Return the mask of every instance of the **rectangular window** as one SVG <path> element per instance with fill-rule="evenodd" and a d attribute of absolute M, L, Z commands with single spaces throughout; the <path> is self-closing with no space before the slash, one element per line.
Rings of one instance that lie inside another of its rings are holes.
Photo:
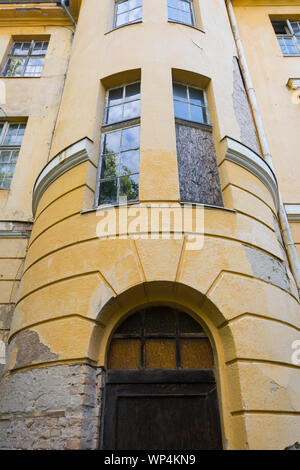
<path fill-rule="evenodd" d="M 99 164 L 99 190 L 98 205 L 111 204 L 118 204 L 121 197 L 126 197 L 128 201 L 133 201 L 138 199 L 139 189 L 139 163 L 140 129 L 139 121 L 140 115 L 140 84 L 139 82 L 112 89 L 107 92 L 103 126 L 102 133 L 101 154 Z"/>
<path fill-rule="evenodd" d="M 114 25 L 114 29 L 124 25 L 136 22 L 142 20 L 142 0 L 123 0 L 115 2 Z"/>
<path fill-rule="evenodd" d="M 26 124 L 18 124 L 5 122 L 0 124 L 0 189 L 9 189 L 13 175 L 19 153 L 25 130 Z"/>
<path fill-rule="evenodd" d="M 195 20 L 195 16 L 193 4 L 193 0 L 168 0 L 168 18 L 169 20 L 190 25 L 194 27 L 196 23 Z"/>
<path fill-rule="evenodd" d="M 300 56 L 300 21 L 293 21 L 287 20 L 285 21 L 273 21 L 272 24 L 278 40 L 280 46 L 284 56 Z"/>
<path fill-rule="evenodd" d="M 175 118 L 177 118 L 198 123 L 208 124 L 209 120 L 205 94 L 203 90 L 196 88 L 177 83 L 173 83 L 174 110 Z"/>
<path fill-rule="evenodd" d="M 48 41 L 40 41 L 30 40 L 32 41 L 14 42 L 8 56 L 6 63 L 2 72 L 2 76 L 9 77 L 40 77 L 48 45 Z"/>

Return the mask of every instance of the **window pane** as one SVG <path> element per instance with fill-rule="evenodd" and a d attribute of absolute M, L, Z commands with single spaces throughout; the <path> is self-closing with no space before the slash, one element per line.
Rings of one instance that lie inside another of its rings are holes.
<path fill-rule="evenodd" d="M 297 35 L 300 34 L 300 23 L 298 22 L 291 22 L 291 26 L 294 33 L 295 34 Z"/>
<path fill-rule="evenodd" d="M 184 313 L 179 313 L 179 329 L 180 333 L 202 333 L 203 331 L 201 325 L 197 322 L 190 316 Z"/>
<path fill-rule="evenodd" d="M 284 22 L 273 22 L 272 24 L 274 28 L 276 34 L 288 34 L 288 26 L 287 28 L 286 22 L 282 21 Z"/>
<path fill-rule="evenodd" d="M 133 176 L 129 176 L 121 177 L 120 180 L 120 197 L 126 196 L 128 200 L 129 201 L 138 199 L 139 189 L 139 178 L 138 174 Z"/>
<path fill-rule="evenodd" d="M 190 2 L 184 0 L 180 0 L 180 9 L 186 12 L 190 13 L 191 9 L 191 5 Z"/>
<path fill-rule="evenodd" d="M 125 2 L 121 2 L 117 3 L 117 14 L 123 13 L 127 11 L 128 11 L 128 1 L 123 1 Z"/>
<path fill-rule="evenodd" d="M 174 107 L 175 117 L 183 119 L 188 120 L 190 119 L 189 114 L 188 104 L 186 103 L 180 102 L 178 101 L 174 101 Z"/>
<path fill-rule="evenodd" d="M 125 98 L 125 102 L 126 101 L 137 99 L 140 97 L 140 83 L 136 83 L 126 86 Z"/>
<path fill-rule="evenodd" d="M 140 115 L 140 101 L 132 101 L 134 102 L 125 103 L 124 105 L 124 109 L 123 120 L 131 119 L 132 118 L 139 117 Z"/>
<path fill-rule="evenodd" d="M 190 102 L 193 104 L 200 105 L 204 105 L 204 95 L 202 90 L 197 89 L 189 87 Z"/>
<path fill-rule="evenodd" d="M 153 307 L 146 311 L 145 320 L 145 334 L 157 333 L 164 334 L 176 334 L 176 327 L 175 320 L 176 318 L 173 311 L 167 307 Z"/>
<path fill-rule="evenodd" d="M 32 51 L 32 55 L 45 55 L 48 45 L 48 43 L 44 42 L 35 42 L 35 43 L 34 47 Z"/>
<path fill-rule="evenodd" d="M 180 16 L 180 20 L 181 22 L 186 24 L 193 25 L 192 17 L 190 13 L 184 12 L 182 11 Z"/>
<path fill-rule="evenodd" d="M 204 123 L 206 122 L 206 118 L 204 112 L 204 108 L 197 106 L 191 105 L 191 121 L 202 123 Z"/>
<path fill-rule="evenodd" d="M 175 340 L 162 340 L 151 339 L 146 340 L 145 349 L 145 365 L 146 369 L 176 369 L 176 353 Z"/>
<path fill-rule="evenodd" d="M 104 158 L 102 158 L 101 165 L 101 179 L 116 177 L 117 175 L 117 165 L 116 160 L 117 160 L 114 155 Z"/>
<path fill-rule="evenodd" d="M 105 181 L 101 182 L 100 187 L 100 197 L 99 204 L 112 204 L 117 202 L 117 180 L 115 179 L 116 180 Z"/>
<path fill-rule="evenodd" d="M 128 23 L 129 21 L 129 15 L 128 13 L 124 13 L 119 15 L 118 15 L 116 19 L 116 26 L 121 26 Z"/>
<path fill-rule="evenodd" d="M 117 88 L 119 89 L 114 89 L 109 91 L 109 106 L 114 105 L 116 105 L 122 103 L 123 97 L 123 88 Z"/>
<path fill-rule="evenodd" d="M 14 76 L 19 77 L 17 76 L 22 76 L 25 62 L 25 58 L 12 58 L 10 59 L 9 59 L 5 68 L 4 75 L 5 76 Z"/>
<path fill-rule="evenodd" d="M 125 152 L 120 155 L 120 175 L 124 175 L 138 173 L 139 171 L 139 151 L 137 150 L 138 151 L 133 151 Z"/>
<path fill-rule="evenodd" d="M 141 345 L 140 340 L 136 339 L 128 339 L 124 340 L 118 339 L 114 339 L 111 343 L 109 355 L 108 367 L 109 369 L 122 370 L 127 369 L 131 370 L 140 368 L 141 360 Z"/>
<path fill-rule="evenodd" d="M 141 335 L 141 317 L 140 313 L 139 313 L 131 315 L 128 319 L 127 319 L 123 322 L 117 330 L 115 334 L 137 334 Z"/>
<path fill-rule="evenodd" d="M 111 123 L 121 121 L 123 120 L 123 105 L 119 105 L 117 106 L 113 106 L 108 109 L 107 122 L 107 123 Z"/>
<path fill-rule="evenodd" d="M 37 58 L 30 58 L 26 66 L 25 73 L 24 71 L 24 76 L 40 76 L 41 74 L 42 69 L 44 61 L 44 58 L 39 58 L 35 57 Z"/>
<path fill-rule="evenodd" d="M 142 0 L 129 0 L 129 9 L 131 10 L 138 7 L 142 6 Z"/>
<path fill-rule="evenodd" d="M 11 151 L 9 150 L 1 150 L 0 153 L 0 164 L 3 163 L 8 163 L 10 161 L 11 155 Z"/>
<path fill-rule="evenodd" d="M 27 42 L 23 43 L 16 43 L 14 44 L 12 54 L 17 56 L 20 55 L 28 55 L 28 54 L 31 44 L 30 42 Z"/>
<path fill-rule="evenodd" d="M 4 140 L 4 145 L 15 146 L 21 145 L 23 137 L 22 133 L 20 136 L 18 130 L 19 130 L 19 126 L 18 124 L 14 125 L 11 124 L 7 132 L 6 136 Z"/>
<path fill-rule="evenodd" d="M 178 21 L 180 21 L 180 11 L 176 9 L 169 7 L 168 10 L 168 16 L 169 20 Z"/>
<path fill-rule="evenodd" d="M 121 131 L 115 131 L 117 132 L 112 132 L 105 135 L 104 148 L 104 153 L 109 153 L 113 152 L 114 153 L 119 152 L 120 148 L 121 135 Z"/>
<path fill-rule="evenodd" d="M 137 8 L 129 12 L 129 22 L 137 21 L 141 19 L 142 17 L 142 8 Z"/>
<path fill-rule="evenodd" d="M 122 135 L 122 150 L 128 150 L 132 149 L 139 148 L 139 126 L 135 127 L 129 128 L 123 130 Z"/>
<path fill-rule="evenodd" d="M 185 86 L 174 83 L 173 86 L 173 90 L 174 98 L 182 99 L 183 100 L 187 100 L 187 87 Z"/>
<path fill-rule="evenodd" d="M 169 7 L 178 8 L 179 6 L 178 0 L 168 0 L 168 5 Z"/>
<path fill-rule="evenodd" d="M 204 369 L 213 368 L 213 356 L 211 347 L 208 339 L 180 339 L 181 359 L 181 367 L 188 369 Z"/>

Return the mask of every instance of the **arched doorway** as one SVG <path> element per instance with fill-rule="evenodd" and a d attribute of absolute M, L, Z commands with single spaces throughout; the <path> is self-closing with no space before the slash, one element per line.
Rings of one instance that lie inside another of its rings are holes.
<path fill-rule="evenodd" d="M 212 349 L 208 338 L 200 324 L 187 314 L 169 307 L 162 306 L 147 308 L 135 313 L 126 319 L 116 330 L 111 340 L 107 361 L 107 373 L 104 403 L 103 450 L 177 450 L 222 449 L 218 403 Z"/>

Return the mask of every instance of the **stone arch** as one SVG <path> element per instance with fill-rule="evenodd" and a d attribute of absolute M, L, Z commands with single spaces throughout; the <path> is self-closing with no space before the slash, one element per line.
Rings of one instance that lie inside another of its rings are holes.
<path fill-rule="evenodd" d="M 91 336 L 90 345 L 90 357 L 94 357 L 98 366 L 105 370 L 107 365 L 107 354 L 113 333 L 126 318 L 135 312 L 146 306 L 164 305 L 174 307 L 188 314 L 201 324 L 210 341 L 213 351 L 218 393 L 220 410 L 222 432 L 224 445 L 228 442 L 234 440 L 230 409 L 230 394 L 241 396 L 241 392 L 238 379 L 233 386 L 227 379 L 227 370 L 226 361 L 227 351 L 235 352 L 235 342 L 229 326 L 225 327 L 227 322 L 221 311 L 205 295 L 189 286 L 180 283 L 165 281 L 154 281 L 139 284 L 129 289 L 107 302 L 102 308 L 97 317 L 97 324 Z M 238 423 L 239 433 L 244 432 L 244 423 Z"/>

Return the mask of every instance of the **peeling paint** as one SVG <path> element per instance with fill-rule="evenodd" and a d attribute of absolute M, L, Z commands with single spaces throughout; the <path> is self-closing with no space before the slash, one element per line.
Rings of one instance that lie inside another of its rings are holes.
<path fill-rule="evenodd" d="M 14 338 L 9 346 L 8 350 L 8 354 L 10 357 L 9 368 L 19 368 L 36 363 L 43 362 L 48 362 L 53 361 L 59 359 L 59 356 L 51 352 L 50 348 L 41 343 L 38 333 L 34 331 L 30 330 L 25 331 L 21 332 Z"/>
<path fill-rule="evenodd" d="M 279 287 L 289 292 L 290 292 L 290 285 L 289 280 L 286 269 L 283 263 L 273 257 L 254 248 L 249 247 L 244 244 L 246 255 L 251 265 L 253 271 L 253 275 L 259 279 L 263 280 Z"/>

